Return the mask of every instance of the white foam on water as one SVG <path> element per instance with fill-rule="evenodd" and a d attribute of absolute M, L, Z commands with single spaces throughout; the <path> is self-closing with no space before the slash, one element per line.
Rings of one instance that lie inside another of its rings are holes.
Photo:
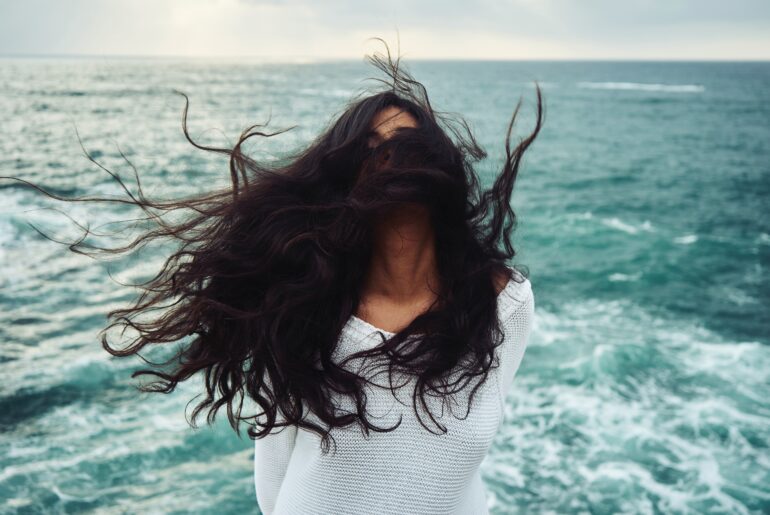
<path fill-rule="evenodd" d="M 688 245 L 694 243 L 698 240 L 698 236 L 694 234 L 687 234 L 689 235 L 685 235 L 678 237 L 676 237 L 672 240 L 676 243 L 684 245 Z"/>
<path fill-rule="evenodd" d="M 761 475 L 768 461 L 741 432 L 750 431 L 760 438 L 770 437 L 765 417 L 746 400 L 768 407 L 770 396 L 770 349 L 758 342 L 732 342 L 692 321 L 660 318 L 629 301 L 604 302 L 588 299 L 583 302 L 561 305 L 558 313 L 538 307 L 530 344 L 516 379 L 493 455 L 501 456 L 489 464 L 500 484 L 515 484 L 518 477 L 527 477 L 526 490 L 516 495 L 544 495 L 551 491 L 537 480 L 546 478 L 563 488 L 564 501 L 587 491 L 594 491 L 594 501 L 602 501 L 607 482 L 627 484 L 611 488 L 641 489 L 660 498 L 658 506 L 665 511 L 686 512 L 712 504 L 730 513 L 749 513 L 744 504 L 732 495 L 754 475 Z M 755 485 L 747 495 L 770 498 L 770 488 Z M 508 483 L 508 471 L 498 462 L 516 463 L 512 483 Z M 638 512 L 645 498 L 627 499 Z M 744 470 L 744 474 L 734 477 L 733 470 Z"/>
<path fill-rule="evenodd" d="M 581 88 L 616 90 L 635 90 L 661 92 L 688 93 L 699 93 L 705 91 L 705 86 L 694 84 L 671 84 L 649 83 L 623 82 L 578 82 L 577 86 Z"/>
<path fill-rule="evenodd" d="M 654 232 L 655 230 L 650 221 L 646 220 L 638 225 L 633 225 L 616 217 L 609 218 L 600 218 L 601 223 L 609 227 L 631 234 L 636 234 L 641 231 Z"/>
<path fill-rule="evenodd" d="M 641 272 L 636 272 L 638 273 L 633 274 L 613 273 L 608 276 L 608 279 L 612 282 L 632 282 L 637 281 L 641 278 L 642 274 Z"/>

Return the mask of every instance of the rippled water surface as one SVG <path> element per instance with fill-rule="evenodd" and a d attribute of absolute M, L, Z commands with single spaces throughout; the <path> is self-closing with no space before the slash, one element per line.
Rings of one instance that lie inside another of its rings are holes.
<path fill-rule="evenodd" d="M 490 157 L 477 168 L 488 185 L 501 165 L 505 129 L 519 96 L 525 100 L 515 137 L 525 136 L 534 125 L 534 80 L 540 81 L 547 103 L 544 129 L 524 158 L 513 202 L 519 219 L 516 262 L 528 266 L 536 297 L 536 322 L 530 346 L 507 404 L 506 419 L 482 469 L 493 513 L 751 513 L 770 512 L 770 216 L 770 64 L 766 63 L 416 62 L 406 64 L 427 87 L 436 108 L 463 113 Z M 98 231 L 101 223 L 142 214 L 112 205 L 60 204 L 14 182 L 0 179 L 0 478 L 0 509 L 4 512 L 205 512 L 234 513 L 257 512 L 252 475 L 252 442 L 231 432 L 223 411 L 213 427 L 188 428 L 184 405 L 201 390 L 200 378 L 167 395 L 137 394 L 128 375 L 142 363 L 108 357 L 96 337 L 109 310 L 129 304 L 137 292 L 116 284 L 146 278 L 169 249 L 149 249 L 141 259 L 96 262 L 41 237 L 28 223 L 62 240 L 76 240 L 82 232 L 57 209 Z M 98 161 L 130 180 L 131 171 L 120 158 L 119 147 L 139 169 L 145 193 L 164 199 L 202 191 L 230 181 L 225 158 L 195 150 L 185 141 L 179 124 L 183 100 L 171 90 L 183 90 L 191 99 L 190 125 L 193 137 L 213 145 L 230 145 L 244 127 L 270 118 L 270 128 L 299 126 L 283 135 L 254 143 L 248 150 L 266 159 L 307 142 L 340 112 L 351 95 L 375 83 L 362 80 L 378 72 L 362 62 L 268 64 L 196 60 L 8 59 L 0 61 L 0 175 L 15 175 L 44 184 L 59 195 L 121 194 L 113 180 L 83 157 L 74 129 Z"/>

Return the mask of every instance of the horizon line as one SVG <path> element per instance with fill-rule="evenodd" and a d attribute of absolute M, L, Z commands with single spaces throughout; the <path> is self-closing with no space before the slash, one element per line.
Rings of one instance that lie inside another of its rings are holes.
<path fill-rule="evenodd" d="M 319 62 L 340 61 L 350 62 L 357 61 L 363 61 L 369 54 L 359 57 L 348 57 L 334 56 L 330 57 L 306 55 L 274 56 L 258 55 L 190 55 L 168 54 L 103 54 L 71 53 L 0 53 L 0 58 L 23 59 L 67 58 L 76 59 L 88 58 L 121 59 L 244 59 L 296 64 Z M 736 62 L 765 63 L 770 62 L 770 58 L 731 58 L 727 59 L 699 58 L 662 58 L 604 57 L 582 58 L 578 57 L 562 58 L 549 58 L 543 57 L 521 58 L 446 57 L 406 57 L 402 55 L 400 58 L 406 61 L 440 61 L 463 62 L 473 61 L 490 62 L 708 62 L 719 63 Z"/>

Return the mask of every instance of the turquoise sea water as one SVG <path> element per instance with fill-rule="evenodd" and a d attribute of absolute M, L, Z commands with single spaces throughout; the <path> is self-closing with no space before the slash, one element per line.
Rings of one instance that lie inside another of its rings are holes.
<path fill-rule="evenodd" d="M 544 62 L 405 62 L 427 87 L 435 108 L 463 114 L 490 155 L 478 168 L 488 185 L 501 162 L 505 129 L 519 96 L 525 100 L 515 137 L 527 136 L 534 124 L 534 80 L 540 81 L 547 105 L 544 129 L 524 159 L 513 203 L 519 218 L 517 263 L 528 265 L 537 303 L 535 329 L 506 409 L 506 419 L 482 468 L 493 513 L 770 513 L 770 63 Z M 252 441 L 232 433 L 222 413 L 213 427 L 188 428 L 184 407 L 202 388 L 195 379 L 168 396 L 135 393 L 129 375 L 141 362 L 110 358 L 95 339 L 108 311 L 131 302 L 136 292 L 111 281 L 132 282 L 149 277 L 166 250 L 147 249 L 141 258 L 108 263 L 90 260 L 39 236 L 28 222 L 67 242 L 82 234 L 58 209 L 104 233 L 120 227 L 99 224 L 142 215 L 113 205 L 58 203 L 15 182 L 0 181 L 0 510 L 10 513 L 257 513 L 252 474 Z M 120 159 L 116 142 L 139 168 L 145 193 L 161 198 L 176 197 L 229 182 L 225 158 L 195 150 L 184 139 L 179 125 L 183 99 L 170 91 L 176 87 L 191 96 L 191 135 L 212 145 L 230 145 L 245 126 L 268 119 L 273 129 L 300 125 L 284 135 L 253 143 L 251 153 L 267 158 L 308 141 L 340 111 L 351 94 L 377 84 L 362 79 L 380 74 L 362 61 L 294 64 L 195 60 L 83 59 L 0 59 L 0 173 L 34 180 L 62 195 L 121 194 L 114 182 L 81 155 L 73 126 L 95 157 L 130 181 L 131 171 Z M 103 238 L 89 241 L 103 245 L 129 241 Z"/>

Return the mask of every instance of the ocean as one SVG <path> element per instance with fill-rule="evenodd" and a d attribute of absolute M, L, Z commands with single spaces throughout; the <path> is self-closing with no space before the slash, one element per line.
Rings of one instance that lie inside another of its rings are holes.
<path fill-rule="evenodd" d="M 490 156 L 476 167 L 487 186 L 503 164 L 505 130 L 518 100 L 523 100 L 512 143 L 534 128 L 535 80 L 541 85 L 546 109 L 543 130 L 523 159 L 512 202 L 519 222 L 513 240 L 518 252 L 514 262 L 528 268 L 536 300 L 535 326 L 506 408 L 505 419 L 482 468 L 492 513 L 770 513 L 770 62 L 410 61 L 401 61 L 426 86 L 434 108 L 462 114 Z M 129 373 L 143 366 L 141 360 L 110 358 L 96 337 L 110 309 L 127 306 L 138 292 L 121 284 L 146 279 L 169 249 L 149 248 L 142 257 L 95 261 L 40 236 L 29 223 L 62 241 L 75 241 L 83 233 L 67 216 L 104 234 L 121 226 L 101 224 L 142 215 L 122 205 L 57 202 L 13 180 L 0 181 L 0 513 L 258 513 L 252 475 L 252 441 L 231 431 L 223 410 L 212 426 L 188 427 L 185 404 L 201 391 L 202 379 L 192 379 L 170 395 L 138 394 Z M 0 174 L 26 178 L 65 196 L 122 195 L 115 181 L 84 157 L 76 134 L 93 156 L 132 185 L 132 172 L 119 155 L 122 150 L 138 168 L 146 195 L 172 199 L 230 183 L 226 158 L 194 149 L 182 136 L 180 90 L 190 96 L 189 131 L 200 143 L 231 146 L 244 127 L 269 120 L 269 129 L 297 128 L 247 147 L 252 155 L 270 159 L 310 141 L 360 91 L 379 87 L 367 77 L 384 77 L 364 60 L 287 63 L 235 59 L 48 58 L 0 59 Z M 127 244 L 115 236 L 86 240 L 101 245 Z"/>

